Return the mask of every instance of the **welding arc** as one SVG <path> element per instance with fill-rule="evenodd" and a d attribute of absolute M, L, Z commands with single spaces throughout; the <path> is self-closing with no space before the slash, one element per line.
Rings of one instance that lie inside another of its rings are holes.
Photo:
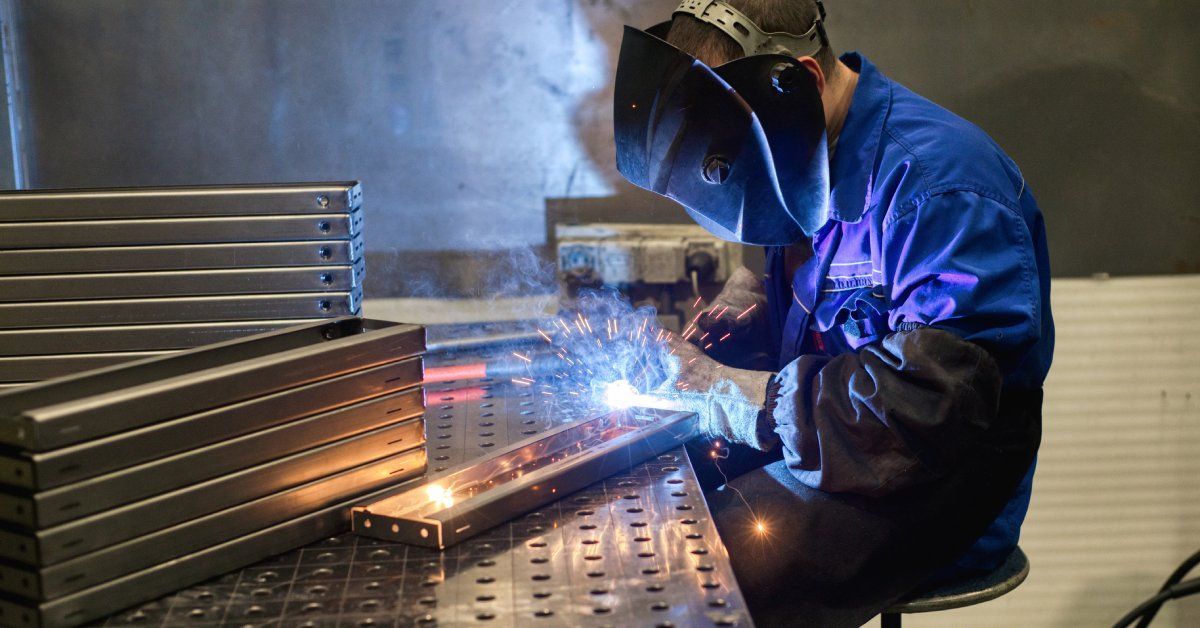
<path fill-rule="evenodd" d="M 427 384 L 495 378 L 500 379 L 515 377 L 534 377 L 552 374 L 561 367 L 561 360 L 552 354 L 532 354 L 526 358 L 508 357 L 487 361 L 441 367 L 425 368 L 423 383 Z"/>

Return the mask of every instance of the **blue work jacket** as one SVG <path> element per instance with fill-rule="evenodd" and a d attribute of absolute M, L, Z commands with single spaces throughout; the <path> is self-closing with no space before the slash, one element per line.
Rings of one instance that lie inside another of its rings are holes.
<path fill-rule="evenodd" d="M 1054 335 L 1049 296 L 1049 267 L 1043 217 L 1017 165 L 981 129 L 889 79 L 859 53 L 849 53 L 841 59 L 859 74 L 858 85 L 831 161 L 831 218 L 811 240 L 813 254 L 791 277 L 785 275 L 784 248 L 767 249 L 766 287 L 772 323 L 780 348 L 781 380 L 796 375 L 798 358 L 814 355 L 838 356 L 881 345 L 890 334 L 924 328 L 943 330 L 984 349 L 994 359 L 1006 390 L 1040 390 L 1051 363 Z M 965 568 L 991 569 L 1014 548 L 1030 500 L 1033 466 L 992 526 L 956 564 Z M 819 487 L 830 479 L 799 461 L 797 430 L 785 424 L 780 427 L 786 457 L 801 480 Z M 776 414 L 802 412 L 813 391 L 786 384 Z"/>

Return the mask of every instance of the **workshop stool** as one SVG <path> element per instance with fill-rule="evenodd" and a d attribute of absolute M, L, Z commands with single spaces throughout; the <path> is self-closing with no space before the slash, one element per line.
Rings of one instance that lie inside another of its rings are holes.
<path fill-rule="evenodd" d="M 881 616 L 881 628 L 901 628 L 901 614 L 933 612 L 969 606 L 995 599 L 1010 592 L 1023 582 L 1029 573 L 1029 560 L 1018 546 L 1008 557 L 1003 564 L 990 573 L 971 578 L 950 582 L 901 600 L 884 610 Z"/>

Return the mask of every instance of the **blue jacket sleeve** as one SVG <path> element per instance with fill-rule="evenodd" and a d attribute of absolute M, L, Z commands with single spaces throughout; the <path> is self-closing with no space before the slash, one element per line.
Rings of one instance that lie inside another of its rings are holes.
<path fill-rule="evenodd" d="M 985 348 L 997 360 L 1004 374 L 1010 372 L 1041 336 L 1038 279 L 1032 239 L 1027 226 L 1016 209 L 975 192 L 957 191 L 933 196 L 904 213 L 898 212 L 885 223 L 883 249 L 883 271 L 889 280 L 891 308 L 889 320 L 891 330 L 902 331 L 928 326 L 945 330 Z"/>
<path fill-rule="evenodd" d="M 929 197 L 906 211 L 898 207 L 885 223 L 883 242 L 883 270 L 890 301 L 889 334 L 855 352 L 832 357 L 805 354 L 779 372 L 780 394 L 773 416 L 789 467 L 801 481 L 817 489 L 878 496 L 934 480 L 948 473 L 985 440 L 997 416 L 1004 370 L 1037 338 L 1036 269 L 1030 267 L 1033 251 L 1023 223 L 1011 208 L 971 192 L 955 192 Z"/>

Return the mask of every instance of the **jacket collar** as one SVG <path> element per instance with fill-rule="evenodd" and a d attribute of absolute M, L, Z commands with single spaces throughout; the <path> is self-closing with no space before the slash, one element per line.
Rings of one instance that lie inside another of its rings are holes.
<path fill-rule="evenodd" d="M 847 117 L 844 123 L 831 164 L 830 178 L 831 182 L 830 218 L 843 222 L 858 222 L 869 207 L 877 166 L 876 159 L 884 124 L 890 110 L 892 99 L 892 82 L 860 53 L 850 51 L 840 59 L 860 75 Z"/>

